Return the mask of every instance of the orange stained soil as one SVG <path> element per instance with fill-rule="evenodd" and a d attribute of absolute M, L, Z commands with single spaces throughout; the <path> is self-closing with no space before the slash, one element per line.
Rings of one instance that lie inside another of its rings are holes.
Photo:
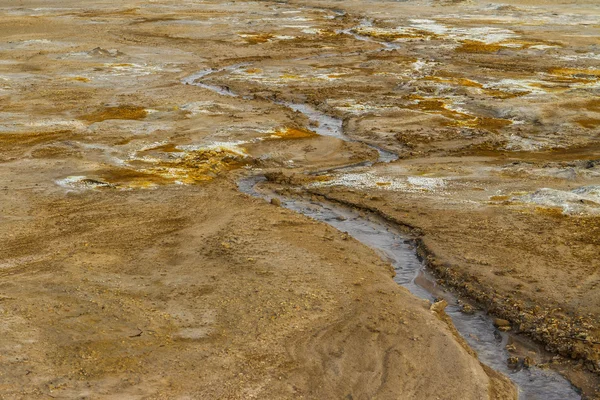
<path fill-rule="evenodd" d="M 446 103 L 441 99 L 430 99 L 419 96 L 411 96 L 412 99 L 416 99 L 417 103 L 411 104 L 406 108 L 433 114 L 439 114 L 451 120 L 444 125 L 449 126 L 456 126 L 474 128 L 487 130 L 491 132 L 496 132 L 501 129 L 512 124 L 511 120 L 488 117 L 484 117 L 474 116 L 447 108 Z"/>
<path fill-rule="evenodd" d="M 498 44 L 488 44 L 483 42 L 471 40 L 465 40 L 460 47 L 457 48 L 456 51 L 462 53 L 494 53 L 502 49 L 502 46 Z"/>
<path fill-rule="evenodd" d="M 391 31 L 378 30 L 374 30 L 361 28 L 351 29 L 352 33 L 364 36 L 366 36 L 378 39 L 385 41 L 390 42 L 400 39 L 424 39 L 429 40 L 437 37 L 437 35 L 426 31 L 415 29 L 408 31 L 401 32 L 390 30 Z"/>
<path fill-rule="evenodd" d="M 176 144 L 172 143 L 168 143 L 163 145 L 162 145 L 145 150 L 145 152 L 162 152 L 167 153 L 182 152 L 184 151 L 176 147 Z"/>
<path fill-rule="evenodd" d="M 286 139 L 290 140 L 295 139 L 301 139 L 312 138 L 318 136 L 315 132 L 307 129 L 291 127 L 286 127 L 279 130 L 273 134 L 273 136 L 282 139 Z"/>
<path fill-rule="evenodd" d="M 252 45 L 265 43 L 274 38 L 274 35 L 269 33 L 261 33 L 259 34 L 243 34 L 243 39 L 248 43 Z"/>
<path fill-rule="evenodd" d="M 600 127 L 600 119 L 594 118 L 582 118 L 584 119 L 579 119 L 575 121 L 581 126 L 588 129 L 594 129 Z"/>
<path fill-rule="evenodd" d="M 83 116 L 80 118 L 89 122 L 99 122 L 107 120 L 139 120 L 145 118 L 147 115 L 147 111 L 142 107 L 125 105 L 114 107 L 108 107 Z"/>
<path fill-rule="evenodd" d="M 163 161 L 152 167 L 145 170 L 145 172 L 157 175 L 172 182 L 177 181 L 187 184 L 191 184 L 210 181 L 215 178 L 218 174 L 238 168 L 248 163 L 249 160 L 245 157 L 228 150 L 221 149 L 215 150 L 201 150 L 189 152 L 182 158 L 171 161 Z"/>

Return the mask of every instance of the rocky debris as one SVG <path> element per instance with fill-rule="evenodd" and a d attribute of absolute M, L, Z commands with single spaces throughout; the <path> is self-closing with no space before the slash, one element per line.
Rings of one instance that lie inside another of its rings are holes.
<path fill-rule="evenodd" d="M 527 356 L 521 357 L 514 356 L 512 356 L 507 359 L 507 363 L 508 367 L 515 370 L 519 370 L 525 368 L 529 368 L 535 365 L 534 361 L 531 357 Z"/>
<path fill-rule="evenodd" d="M 507 331 L 511 329 L 511 325 L 509 321 L 504 319 L 499 318 L 495 318 L 493 322 L 494 326 L 501 331 Z"/>
<path fill-rule="evenodd" d="M 470 315 L 474 314 L 475 312 L 475 311 L 474 307 L 468 304 L 459 301 L 460 307 L 460 311 L 465 314 Z"/>
<path fill-rule="evenodd" d="M 523 363 L 524 367 L 529 368 L 535 365 L 535 364 L 534 360 L 530 357 L 529 356 L 525 356 L 523 360 Z"/>
<path fill-rule="evenodd" d="M 509 368 L 516 369 L 518 368 L 520 360 L 519 361 L 519 357 L 509 357 L 507 360 L 507 364 Z"/>
<path fill-rule="evenodd" d="M 474 280 L 465 274 L 461 274 L 445 265 L 438 262 L 433 254 L 424 244 L 422 240 L 417 240 L 418 254 L 427 264 L 435 274 L 439 283 L 453 288 L 462 295 L 470 298 L 485 306 L 489 313 L 510 318 L 518 332 L 525 333 L 535 340 L 544 344 L 547 351 L 558 353 L 562 356 L 583 361 L 585 367 L 588 371 L 596 374 L 600 373 L 600 352 L 594 344 L 598 341 L 588 332 L 594 324 L 588 317 L 570 317 L 566 315 L 553 313 L 552 309 L 543 309 L 539 306 L 529 307 L 509 296 L 504 296 Z M 504 326 L 494 324 L 500 329 L 511 330 L 511 322 L 507 319 L 497 318 L 498 322 Z M 585 334 L 586 340 L 581 339 Z"/>
<path fill-rule="evenodd" d="M 271 198 L 270 203 L 271 204 L 277 206 L 281 206 L 281 200 L 277 198 Z"/>
<path fill-rule="evenodd" d="M 124 55 L 125 54 L 116 49 L 105 49 L 100 47 L 96 47 L 88 52 L 89 55 L 95 57 L 116 57 Z"/>
<path fill-rule="evenodd" d="M 436 313 L 440 313 L 444 311 L 444 310 L 448 305 L 447 301 L 444 299 L 443 299 L 433 303 L 430 307 L 430 310 Z"/>

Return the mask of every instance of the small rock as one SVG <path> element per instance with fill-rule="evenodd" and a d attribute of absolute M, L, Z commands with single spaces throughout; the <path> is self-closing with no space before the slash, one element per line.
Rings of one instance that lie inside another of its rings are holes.
<path fill-rule="evenodd" d="M 516 351 L 516 346 L 515 346 L 511 344 L 507 344 L 505 347 L 506 350 L 510 352 L 512 352 Z"/>
<path fill-rule="evenodd" d="M 273 205 L 277 206 L 281 206 L 281 202 L 280 199 L 276 198 L 271 198 L 270 203 Z"/>
<path fill-rule="evenodd" d="M 447 301 L 444 299 L 440 300 L 442 301 L 437 301 L 430 306 L 430 310 L 437 313 L 442 312 L 448 305 Z"/>
<path fill-rule="evenodd" d="M 518 357 L 510 357 L 507 359 L 507 363 L 509 367 L 510 368 L 518 368 L 520 363 L 520 361 Z"/>
<path fill-rule="evenodd" d="M 504 319 L 496 318 L 493 322 L 494 326 L 498 328 L 503 327 L 508 327 L 510 330 L 510 323 L 509 321 Z"/>
<path fill-rule="evenodd" d="M 467 304 L 463 304 L 460 310 L 461 310 L 462 313 L 469 315 L 474 314 L 475 311 L 473 307 Z"/>
<path fill-rule="evenodd" d="M 527 368 L 531 368 L 530 367 L 535 365 L 535 363 L 533 359 L 531 357 L 527 356 L 526 356 L 523 361 L 523 366 Z"/>
<path fill-rule="evenodd" d="M 349 234 L 347 232 L 343 232 L 341 238 L 343 240 L 348 240 L 349 238 Z"/>

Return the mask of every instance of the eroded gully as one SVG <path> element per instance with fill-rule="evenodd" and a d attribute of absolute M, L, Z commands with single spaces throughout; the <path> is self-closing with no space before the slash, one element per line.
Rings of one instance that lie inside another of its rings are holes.
<path fill-rule="evenodd" d="M 543 353 L 543 349 L 520 335 L 499 331 L 494 327 L 492 318 L 483 311 L 478 310 L 472 313 L 463 313 L 460 300 L 453 294 L 439 287 L 427 271 L 423 262 L 419 260 L 412 238 L 379 216 L 350 208 L 333 202 L 309 200 L 302 197 L 287 197 L 260 187 L 260 183 L 267 179 L 262 175 L 258 174 L 239 180 L 238 185 L 240 190 L 247 194 L 268 200 L 274 197 L 278 197 L 284 207 L 330 225 L 339 230 L 346 232 L 353 237 L 378 252 L 381 257 L 392 264 L 396 272 L 395 281 L 418 297 L 431 301 L 445 299 L 449 304 L 445 311 L 451 318 L 457 330 L 477 353 L 481 362 L 509 377 L 518 386 L 520 399 L 533 400 L 569 400 L 581 399 L 581 395 L 564 377 L 552 370 L 518 365 L 509 367 L 506 360 L 511 356 L 506 349 L 507 343 L 539 354 Z M 342 120 L 326 114 L 310 105 L 271 100 L 276 104 L 302 113 L 311 121 L 319 122 L 313 130 L 320 135 L 330 136 L 346 141 L 355 141 L 344 134 Z M 240 97 L 227 87 L 214 85 L 200 81 L 213 73 L 232 71 L 244 65 L 236 64 L 225 68 L 204 70 L 183 79 L 182 83 L 201 87 L 224 96 Z M 364 143 L 379 152 L 378 162 L 391 162 L 399 158 L 395 154 L 374 146 Z M 345 166 L 336 169 L 352 170 L 353 166 Z M 364 162 L 361 166 L 369 165 L 374 163 Z M 252 97 L 242 97 L 248 100 Z"/>

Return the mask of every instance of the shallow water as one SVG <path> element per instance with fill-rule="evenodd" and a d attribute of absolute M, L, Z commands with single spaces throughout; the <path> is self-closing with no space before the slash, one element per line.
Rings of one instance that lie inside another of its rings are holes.
<path fill-rule="evenodd" d="M 303 104 L 283 102 L 277 104 L 281 104 L 291 109 L 302 113 L 309 118 L 310 121 L 317 122 L 317 126 L 311 127 L 317 134 L 321 135 L 334 137 L 346 141 L 355 142 L 359 142 L 361 141 L 350 139 L 343 131 L 343 120 L 328 115 L 307 104 Z M 398 156 L 394 153 L 385 150 L 373 145 L 368 145 L 379 152 L 378 162 L 382 162 L 387 163 L 398 159 Z"/>
<path fill-rule="evenodd" d="M 534 367 L 517 371 L 509 368 L 506 361 L 510 355 L 504 346 L 511 341 L 518 342 L 514 335 L 498 331 L 493 325 L 492 318 L 481 311 L 477 311 L 473 314 L 466 314 L 460 311 L 458 300 L 454 295 L 437 286 L 425 269 L 423 264 L 417 257 L 413 242 L 406 235 L 384 220 L 374 215 L 361 216 L 358 211 L 331 203 L 309 201 L 304 199 L 283 197 L 270 193 L 266 194 L 255 191 L 255 185 L 265 179 L 261 177 L 252 177 L 239 181 L 239 187 L 242 192 L 267 199 L 278 197 L 284 207 L 330 225 L 347 233 L 364 244 L 376 250 L 380 256 L 394 266 L 396 273 L 394 280 L 418 297 L 431 301 L 442 298 L 448 301 L 446 312 L 451 318 L 458 331 L 475 351 L 482 362 L 507 376 L 518 385 L 520 392 L 520 399 L 533 400 L 573 400 L 581 398 L 576 389 L 562 376 L 551 370 L 544 370 Z"/>
<path fill-rule="evenodd" d="M 229 71 L 248 65 L 244 63 L 241 63 L 228 66 L 223 68 L 217 69 L 213 69 L 211 68 L 203 70 L 191 75 L 184 78 L 181 82 L 186 85 L 192 85 L 200 87 L 214 92 L 218 94 L 230 97 L 238 97 L 238 95 L 230 90 L 228 87 L 208 84 L 200 81 L 203 78 L 209 75 L 225 71 Z"/>

